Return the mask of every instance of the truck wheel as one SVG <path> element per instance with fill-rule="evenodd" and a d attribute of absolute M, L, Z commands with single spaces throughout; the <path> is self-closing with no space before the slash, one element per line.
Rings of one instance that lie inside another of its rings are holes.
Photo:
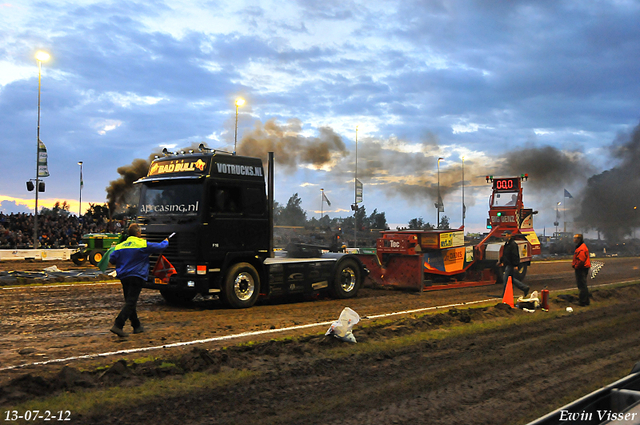
<path fill-rule="evenodd" d="M 355 260 L 351 259 L 346 259 L 338 264 L 330 290 L 331 295 L 336 298 L 343 299 L 351 298 L 355 297 L 362 283 L 362 273 L 361 269 Z"/>
<path fill-rule="evenodd" d="M 87 259 L 86 254 L 82 252 L 78 252 L 71 255 L 71 259 L 77 266 L 81 266 L 85 264 Z"/>
<path fill-rule="evenodd" d="M 188 292 L 187 293 L 183 292 L 174 291 L 166 290 L 160 290 L 160 292 L 167 304 L 172 305 L 184 305 L 190 303 L 197 294 Z"/>
<path fill-rule="evenodd" d="M 104 251 L 99 249 L 94 249 L 89 253 L 88 258 L 91 264 L 95 266 L 97 266 L 100 261 L 102 260 L 104 253 Z"/>
<path fill-rule="evenodd" d="M 223 298 L 226 304 L 233 308 L 247 308 L 254 305 L 259 295 L 260 287 L 260 282 L 257 271 L 251 264 L 243 262 L 235 264 L 228 270 L 224 282 Z"/>

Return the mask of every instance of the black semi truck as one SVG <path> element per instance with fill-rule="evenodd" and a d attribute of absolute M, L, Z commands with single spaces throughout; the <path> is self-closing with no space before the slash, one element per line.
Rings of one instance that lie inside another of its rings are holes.
<path fill-rule="evenodd" d="M 269 196 L 265 193 L 266 185 L 262 161 L 257 158 L 245 157 L 209 149 L 201 144 L 199 151 L 177 154 L 168 153 L 152 161 L 147 176 L 135 182 L 141 186 L 137 220 L 147 241 L 158 242 L 173 233 L 169 246 L 162 254 L 174 266 L 176 273 L 163 280 L 151 274 L 144 287 L 159 290 L 168 303 L 179 303 L 193 299 L 197 294 L 218 296 L 229 306 L 235 308 L 251 307 L 261 297 L 285 296 L 291 294 L 312 294 L 325 291 L 338 298 L 351 298 L 356 296 L 368 271 L 357 257 L 348 254 L 325 252 L 318 247 L 302 245 L 274 254 L 273 243 L 273 153 L 269 157 Z"/>

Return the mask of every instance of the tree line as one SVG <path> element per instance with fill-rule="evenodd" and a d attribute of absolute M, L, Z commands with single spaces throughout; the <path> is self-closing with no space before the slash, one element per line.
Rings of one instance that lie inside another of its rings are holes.
<path fill-rule="evenodd" d="M 343 230 L 352 229 L 357 226 L 357 230 L 390 230 L 386 218 L 385 212 L 380 212 L 376 209 L 368 216 L 364 205 L 359 206 L 355 213 L 346 217 L 337 217 L 331 218 L 326 214 L 319 219 L 315 217 L 308 219 L 307 214 L 301 206 L 302 200 L 297 193 L 294 193 L 284 205 L 274 201 L 274 219 L 275 225 L 284 226 L 316 227 L 323 228 L 342 228 Z M 428 230 L 435 229 L 436 226 L 424 221 L 422 217 L 412 218 L 408 223 L 406 227 L 397 227 L 396 230 Z M 439 224 L 438 229 L 450 229 L 449 218 L 446 216 L 442 216 Z"/>

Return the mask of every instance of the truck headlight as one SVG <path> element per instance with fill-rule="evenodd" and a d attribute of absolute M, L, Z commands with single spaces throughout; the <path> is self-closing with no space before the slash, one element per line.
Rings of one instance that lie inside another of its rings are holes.
<path fill-rule="evenodd" d="M 187 265 L 186 268 L 186 274 L 196 274 L 196 266 L 194 265 Z"/>

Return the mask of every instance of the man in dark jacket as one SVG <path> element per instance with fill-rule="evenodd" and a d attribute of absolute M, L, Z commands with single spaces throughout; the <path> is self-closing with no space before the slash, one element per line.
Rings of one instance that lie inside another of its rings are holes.
<path fill-rule="evenodd" d="M 572 266 L 575 270 L 576 281 L 579 292 L 579 306 L 588 306 L 590 303 L 590 296 L 587 284 L 587 277 L 591 266 L 589 250 L 584 242 L 583 235 L 581 234 L 574 234 L 574 242 L 576 247 L 573 258 Z"/>
<path fill-rule="evenodd" d="M 137 301 L 143 285 L 149 275 L 149 254 L 162 252 L 169 245 L 168 238 L 160 243 L 148 242 L 141 238 L 141 230 L 138 224 L 129 225 L 128 232 L 129 236 L 127 240 L 117 245 L 109 257 L 109 262 L 116 266 L 117 277 L 121 280 L 125 301 L 124 306 L 115 320 L 115 325 L 109 330 L 120 337 L 128 336 L 123 330 L 126 321 L 130 320 L 134 333 L 142 333 L 144 329 L 139 320 L 136 309 Z"/>
<path fill-rule="evenodd" d="M 499 266 L 504 266 L 503 285 L 503 295 L 506 288 L 509 276 L 512 278 L 512 284 L 522 291 L 523 291 L 525 298 L 529 292 L 529 287 L 517 279 L 515 274 L 520 263 L 519 249 L 511 231 L 506 231 L 505 234 L 506 238 L 506 242 L 503 249 L 503 254 L 500 260 Z"/>

